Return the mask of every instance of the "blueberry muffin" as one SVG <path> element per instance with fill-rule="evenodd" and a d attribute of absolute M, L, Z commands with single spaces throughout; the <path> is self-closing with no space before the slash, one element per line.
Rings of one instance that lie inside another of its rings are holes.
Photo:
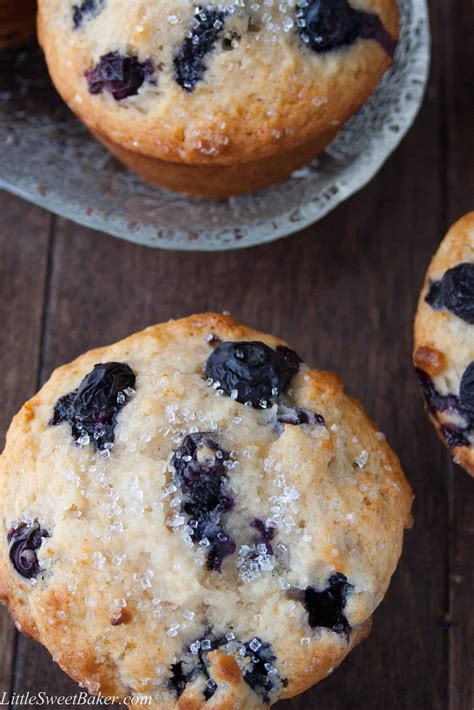
<path fill-rule="evenodd" d="M 241 0 L 194 2 L 190 0 L 129 0 L 120 3 L 109 0 L 39 0 L 39 33 L 54 84 L 69 106 L 119 159 L 150 181 L 166 188 L 206 197 L 220 198 L 256 190 L 289 177 L 293 170 L 323 150 L 349 117 L 365 102 L 391 63 L 400 22 L 395 0 L 281 0 L 277 2 Z"/>
<path fill-rule="evenodd" d="M 36 0 L 0 0 L 0 51 L 16 45 L 20 45 L 28 41 L 34 34 L 36 15 Z"/>
<path fill-rule="evenodd" d="M 403 530 L 410 522 L 411 492 L 396 457 L 357 402 L 347 397 L 336 375 L 309 369 L 282 341 L 243 326 L 227 316 L 204 314 L 152 327 L 111 346 L 90 352 L 54 372 L 50 380 L 13 420 L 0 463 L 0 594 L 22 630 L 44 644 L 63 669 L 92 692 L 128 698 L 150 695 L 157 710 L 248 710 L 268 707 L 279 699 L 293 697 L 329 674 L 369 632 L 372 614 L 384 596 L 401 551 Z"/>
<path fill-rule="evenodd" d="M 425 401 L 427 411 L 441 438 L 451 451 L 455 462 L 464 467 L 470 474 L 474 475 L 474 240 L 474 212 L 470 212 L 453 225 L 442 242 L 429 267 L 421 293 L 415 322 L 414 343 L 414 363 Z"/>

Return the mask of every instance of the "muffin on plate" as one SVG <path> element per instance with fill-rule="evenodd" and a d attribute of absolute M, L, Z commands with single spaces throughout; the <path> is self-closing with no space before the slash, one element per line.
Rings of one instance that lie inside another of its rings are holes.
<path fill-rule="evenodd" d="M 474 215 L 472 211 L 453 225 L 442 242 L 429 267 L 421 293 L 415 323 L 414 362 L 423 393 L 427 411 L 441 438 L 451 451 L 455 461 L 474 476 Z"/>
<path fill-rule="evenodd" d="M 36 12 L 36 0 L 0 0 L 0 51 L 15 46 L 23 44 L 32 38 L 35 30 Z"/>
<path fill-rule="evenodd" d="M 107 0 L 39 0 L 39 34 L 54 84 L 70 107 L 120 160 L 151 182 L 170 189 L 216 199 L 253 191 L 288 178 L 292 171 L 322 151 L 356 110 L 367 100 L 391 62 L 399 31 L 399 18 L 396 0 L 282 0 L 278 2 L 239 0 L 199 2 L 188 0 L 130 0 L 113 3 Z"/>
<path fill-rule="evenodd" d="M 357 402 L 345 395 L 336 375 L 311 369 L 283 341 L 241 325 L 227 315 L 203 314 L 151 327 L 114 345 L 92 351 L 54 372 L 50 380 L 13 420 L 0 463 L 0 594 L 22 630 L 44 644 L 63 669 L 92 692 L 115 696 L 131 704 L 132 698 L 149 695 L 156 710 L 223 710 L 263 708 L 300 693 L 326 676 L 369 632 L 372 613 L 383 598 L 400 555 L 404 528 L 409 524 L 412 495 L 397 458 Z"/>

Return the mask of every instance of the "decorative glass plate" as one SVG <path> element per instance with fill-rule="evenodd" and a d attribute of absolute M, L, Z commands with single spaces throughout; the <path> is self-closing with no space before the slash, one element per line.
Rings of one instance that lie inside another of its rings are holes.
<path fill-rule="evenodd" d="M 377 172 L 411 126 L 421 104 L 428 75 L 430 38 L 426 0 L 399 0 L 401 15 L 401 36 L 394 63 L 372 97 L 320 157 L 304 168 L 295 172 L 289 181 L 251 195 L 220 202 L 210 202 L 179 195 L 152 187 L 124 168 L 99 145 L 63 104 L 50 84 L 40 51 L 36 48 L 0 54 L 0 186 L 26 199 L 74 221 L 128 240 L 153 247 L 187 250 L 213 250 L 237 248 L 268 242 L 295 232 L 318 220 L 368 182 Z"/>

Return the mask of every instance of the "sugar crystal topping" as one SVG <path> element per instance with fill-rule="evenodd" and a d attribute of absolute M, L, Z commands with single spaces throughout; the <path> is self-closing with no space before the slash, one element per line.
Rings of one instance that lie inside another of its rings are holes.
<path fill-rule="evenodd" d="M 339 571 L 355 548 L 359 507 L 346 504 L 337 487 L 354 486 L 370 499 L 378 495 L 379 482 L 369 474 L 371 455 L 356 438 L 348 441 L 344 422 L 326 422 L 298 394 L 298 385 L 269 388 L 265 398 L 241 402 L 233 389 L 224 393 L 217 383 L 203 380 L 201 365 L 222 340 L 200 338 L 200 361 L 182 373 L 178 361 L 175 370 L 153 363 L 152 375 L 138 371 L 136 388 L 119 387 L 109 407 L 122 409 L 111 454 L 103 459 L 92 442 L 68 441 L 74 453 L 60 472 L 61 485 L 69 493 L 63 514 L 76 539 L 87 538 L 87 544 L 65 551 L 60 564 L 66 564 L 65 586 L 78 609 L 60 618 L 66 625 L 83 603 L 99 618 L 105 604 L 112 626 L 133 623 L 135 615 L 146 621 L 152 637 L 158 638 L 165 651 L 149 681 L 165 702 L 176 701 L 176 693 L 198 677 L 189 674 L 199 668 L 199 686 L 210 697 L 219 690 L 204 656 L 218 647 L 235 657 L 247 684 L 263 699 L 278 695 L 280 659 L 264 637 L 269 618 L 259 595 L 275 594 L 297 629 L 297 643 L 304 647 L 316 645 L 322 628 L 348 638 L 351 630 L 346 605 L 352 592 L 353 580 Z M 223 598 L 250 614 L 248 634 L 219 618 Z M 321 529 L 325 536 L 326 514 L 338 533 L 328 533 L 327 550 L 318 560 Z M 97 664 L 108 662 L 107 630 L 97 641 Z M 83 601 L 81 566 L 94 579 L 93 592 Z M 287 440 L 301 436 L 301 456 L 287 456 Z M 42 573 L 54 575 L 57 561 L 40 558 Z M 93 413 L 104 410 L 93 390 Z M 290 361 L 292 378 L 300 367 L 299 358 Z M 47 525 L 55 553 L 55 529 Z M 307 474 L 315 478 L 313 488 L 304 481 Z M 322 475 L 331 455 L 330 476 Z M 381 550 L 385 539 L 378 539 Z"/>

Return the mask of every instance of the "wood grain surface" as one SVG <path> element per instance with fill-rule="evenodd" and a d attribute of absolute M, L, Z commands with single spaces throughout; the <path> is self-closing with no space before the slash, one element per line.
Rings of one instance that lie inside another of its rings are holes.
<path fill-rule="evenodd" d="M 472 83 L 474 21 L 471 0 L 433 0 L 432 4 L 433 62 L 426 100 L 414 127 L 371 185 L 319 223 L 288 239 L 249 250 L 213 254 L 160 252 L 129 244 L 56 218 L 5 193 L 0 193 L 0 314 L 1 332 L 0 363 L 3 381 L 0 433 L 2 440 L 10 418 L 57 366 L 89 348 L 110 343 L 152 323 L 205 310 L 227 310 L 244 322 L 285 338 L 312 366 L 338 371 L 350 392 L 362 400 L 400 456 L 416 495 L 414 528 L 406 534 L 404 553 L 387 595 L 375 616 L 372 634 L 331 677 L 299 698 L 276 705 L 277 710 L 419 710 L 474 710 L 474 616 L 472 609 L 474 585 L 474 481 L 453 465 L 424 414 L 411 367 L 412 322 L 418 293 L 430 257 L 450 223 L 473 208 L 474 102 Z M 0 692 L 68 694 L 78 691 L 39 645 L 17 633 L 5 610 L 0 615 Z"/>

